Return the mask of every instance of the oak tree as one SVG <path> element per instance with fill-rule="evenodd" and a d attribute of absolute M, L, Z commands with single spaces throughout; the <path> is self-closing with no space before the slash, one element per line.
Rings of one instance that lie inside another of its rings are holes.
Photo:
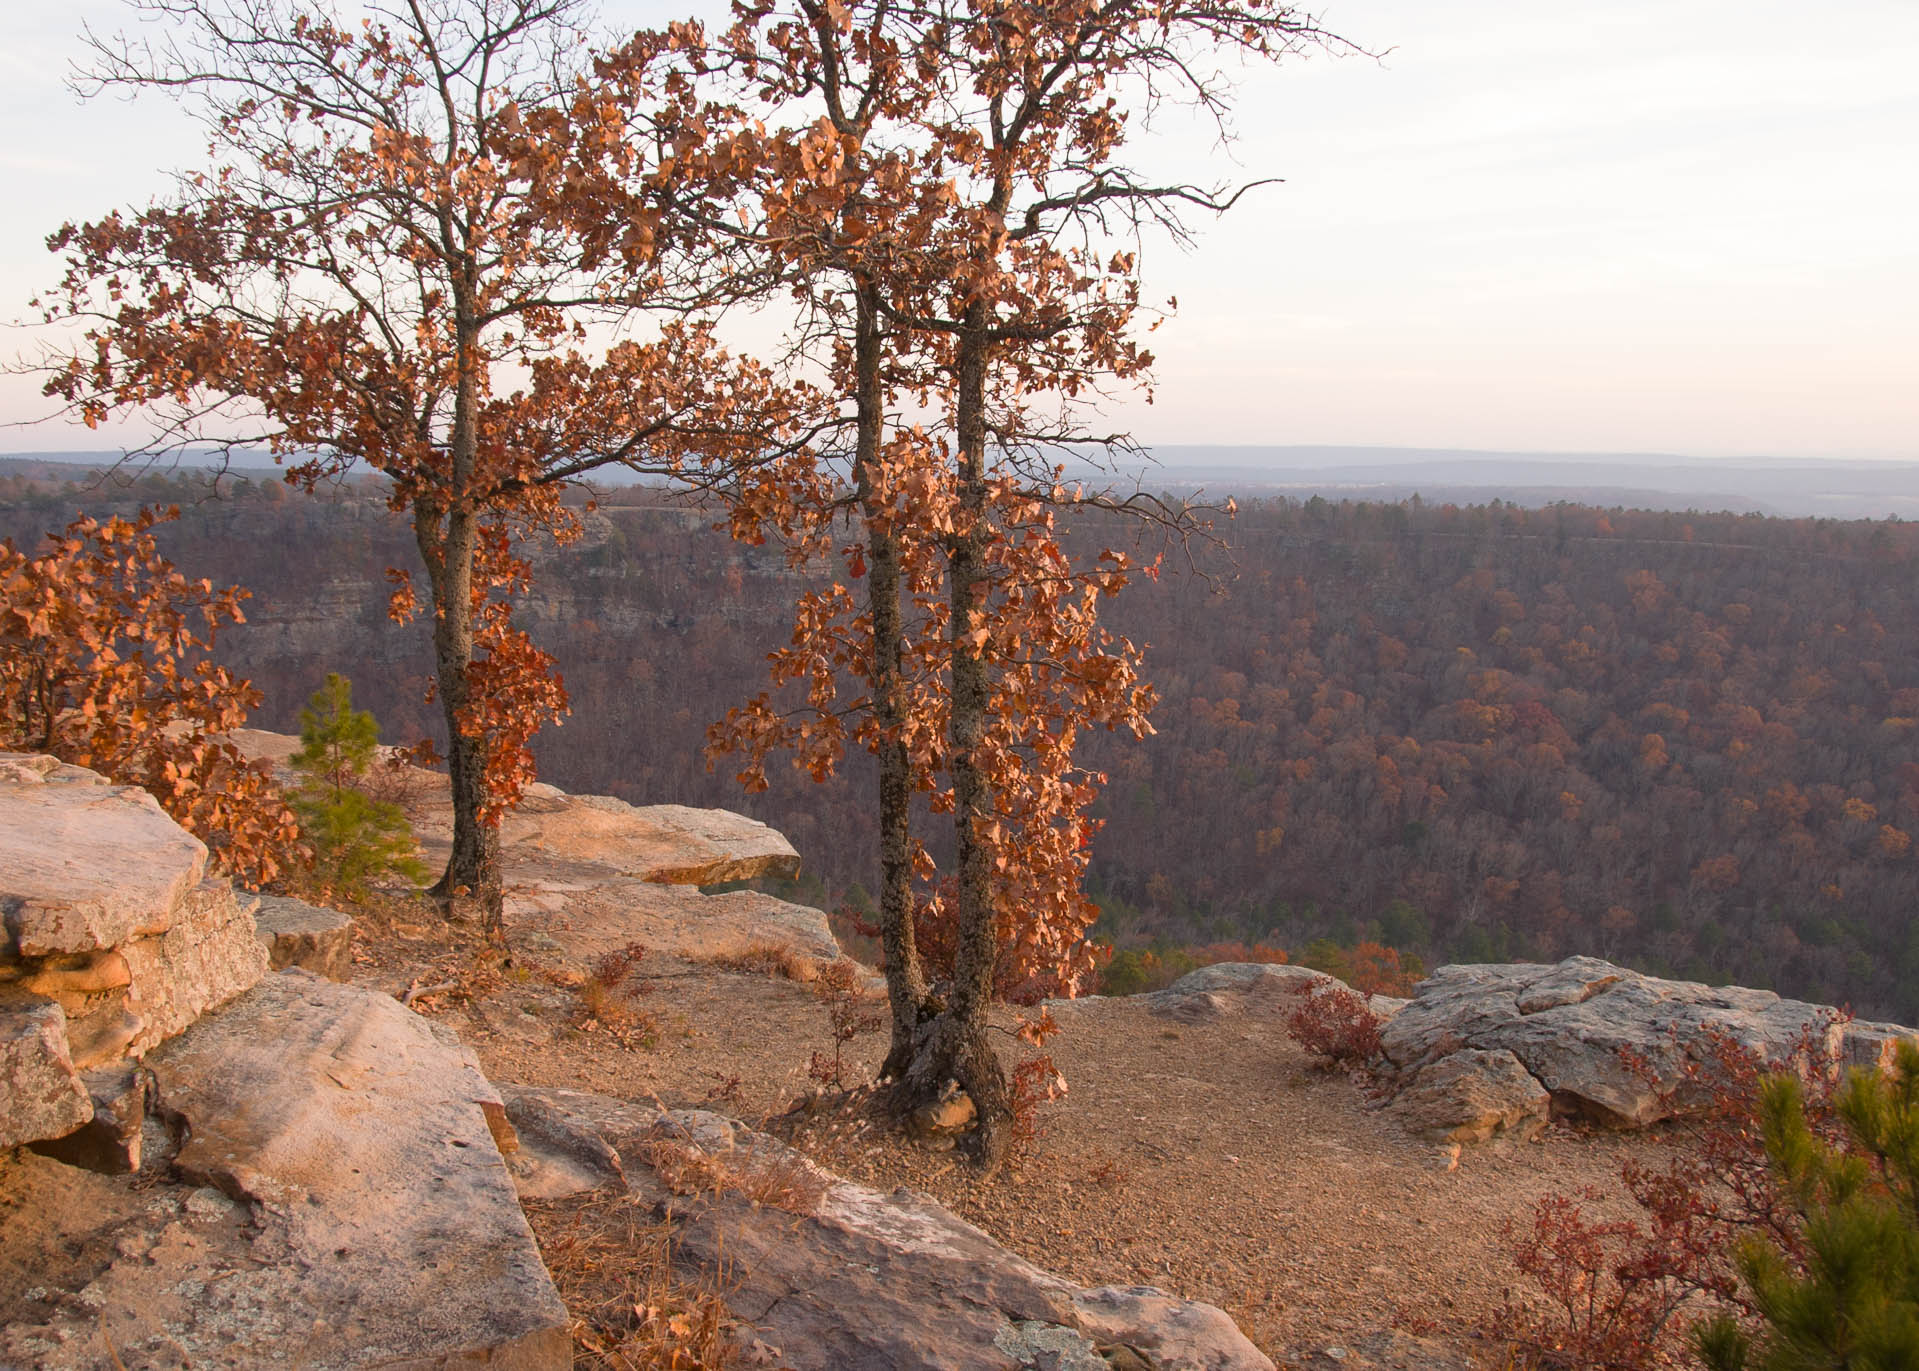
<path fill-rule="evenodd" d="M 1109 549 L 1086 568 L 1065 557 L 1054 522 L 1062 505 L 1120 503 L 1068 490 L 1042 453 L 1091 437 L 1073 411 L 1107 382 L 1135 383 L 1151 361 L 1132 329 L 1139 299 L 1134 254 L 1101 246 L 1148 219 L 1176 227 L 1176 204 L 1221 208 L 1231 201 L 1195 187 L 1144 184 L 1120 163 L 1126 89 L 1149 100 L 1180 85 L 1207 107 L 1222 98 L 1199 60 L 1221 43 L 1272 56 L 1317 36 L 1311 25 L 1283 8 L 976 4 L 905 12 L 883 5 L 744 9 L 728 49 L 782 106 L 817 97 L 825 108 L 794 142 L 816 142 L 811 179 L 852 188 L 838 199 L 799 201 L 790 218 L 818 210 L 820 227 L 771 236 L 812 250 L 808 284 L 832 277 L 852 333 L 834 352 L 862 438 L 845 481 L 816 488 L 860 513 L 862 536 L 843 552 L 849 579 L 867 582 L 866 606 L 840 585 L 802 601 L 792 648 L 775 656 L 775 680 L 807 682 L 806 712 L 784 716 L 765 698 L 736 713 L 720 740 L 750 751 L 749 784 L 769 747 L 794 745 L 817 776 L 837 762 L 847 712 L 864 720 L 856 735 L 882 755 L 882 931 L 895 1024 L 886 1068 L 902 1111 L 929 1102 L 955 1080 L 979 1105 L 978 1151 L 990 1166 L 1003 1152 L 1011 1106 L 1007 1083 L 987 1036 L 987 1010 L 999 994 L 1073 992 L 1091 969 L 1083 939 L 1095 913 L 1081 890 L 1096 777 L 1074 759 L 1082 730 L 1098 725 L 1142 731 L 1150 699 L 1132 646 L 1099 628 L 1098 602 L 1127 583 L 1129 560 Z M 898 843 L 905 807 L 887 794 L 887 749 L 895 749 L 910 783 L 953 817 L 953 868 L 936 880 L 924 847 Z M 916 851 L 923 888 L 910 909 L 894 890 L 900 845 Z M 951 963 L 929 968 L 918 944 L 925 928 L 943 929 Z M 881 415 L 902 393 L 937 418 L 921 426 Z M 842 702 L 833 679 L 849 668 L 871 694 Z M 875 157 L 873 120 L 895 126 Z M 892 616 L 901 586 L 910 612 Z"/>
<path fill-rule="evenodd" d="M 151 208 L 64 228 L 50 240 L 68 266 L 45 314 L 85 330 L 80 343 L 53 363 L 46 389 L 88 423 L 137 407 L 158 426 L 152 448 L 263 443 L 307 486 L 364 465 L 387 478 L 392 507 L 408 515 L 425 580 L 454 804 L 454 845 L 437 894 L 472 893 L 495 930 L 500 913 L 498 819 L 532 776 L 528 739 L 566 706 L 552 663 L 511 620 L 511 598 L 526 585 L 516 540 L 573 533 L 561 487 L 610 463 L 670 471 L 691 447 L 715 458 L 739 428 L 759 434 L 773 405 L 765 372 L 724 352 L 705 323 L 686 314 L 700 282 L 674 231 L 675 157 L 690 135 L 666 118 L 648 145 L 581 80 L 585 32 L 577 0 L 395 0 L 350 26 L 319 6 L 227 0 L 135 0 L 137 12 L 163 29 L 153 40 L 97 39 L 87 84 L 98 90 L 164 90 L 181 99 L 207 132 L 211 162 Z M 587 326 L 657 304 L 677 310 L 643 340 Z M 614 117 L 630 136 L 610 170 L 599 141 Z M 621 204 L 620 218 L 568 212 L 578 198 Z M 416 608 L 406 573 L 396 571 L 395 618 Z"/>

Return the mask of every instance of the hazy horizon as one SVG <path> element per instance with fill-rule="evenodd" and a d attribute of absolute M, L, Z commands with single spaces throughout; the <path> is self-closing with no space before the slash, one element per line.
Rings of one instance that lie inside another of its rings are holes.
<path fill-rule="evenodd" d="M 1363 0 L 1320 8 L 1325 25 L 1379 56 L 1312 57 L 1241 76 L 1231 148 L 1165 109 L 1137 142 L 1144 173 L 1205 180 L 1276 179 L 1219 222 L 1195 223 L 1197 251 L 1145 243 L 1144 298 L 1181 306 L 1150 341 L 1158 357 L 1154 404 L 1123 394 L 1108 407 L 1114 424 L 1162 446 L 1257 446 L 1274 434 L 1295 445 L 1750 460 L 1919 460 L 1919 253 L 1919 179 L 1894 172 L 1919 150 L 1919 7 L 1896 0 L 1837 0 L 1814 26 L 1780 0 L 1627 0 L 1606 9 L 1515 11 L 1493 0 L 1436 8 L 1409 0 Z M 0 17 L 0 115 L 10 135 L 0 155 L 11 188 L 0 219 L 0 317 L 25 316 L 27 299 L 57 277 L 43 239 L 60 224 L 143 204 L 166 186 L 166 170 L 197 166 L 204 140 L 164 97 L 76 103 L 64 86 L 83 21 L 107 32 L 128 25 L 123 7 L 105 0 L 14 7 Z M 613 0 L 602 8 L 607 33 L 718 9 L 716 0 Z M 71 450 L 140 435 L 140 429 L 0 429 L 26 450 Z M 45 412 L 32 378 L 0 374 L 0 424 Z M 40 333 L 22 327 L 0 353 L 31 351 Z"/>
<path fill-rule="evenodd" d="M 1335 445 L 1163 444 L 1152 447 L 1148 459 L 1068 462 L 1069 480 L 1110 478 L 1123 485 L 1166 486 L 1183 494 L 1344 498 L 1393 502 L 1418 496 L 1431 502 L 1474 504 L 1499 499 L 1535 508 L 1560 502 L 1661 510 L 1721 510 L 1787 517 L 1818 516 L 1851 519 L 1919 519 L 1919 461 L 1775 457 L 1728 458 L 1645 453 L 1509 452 L 1486 450 Z M 119 460 L 116 450 L 0 452 L 0 470 L 44 464 L 96 471 Z M 242 476 L 281 470 L 262 449 L 233 453 L 229 468 Z M 212 452 L 182 453 L 177 464 L 192 470 L 211 466 Z M 597 484 L 610 488 L 630 484 L 638 478 L 612 479 L 603 471 Z"/>

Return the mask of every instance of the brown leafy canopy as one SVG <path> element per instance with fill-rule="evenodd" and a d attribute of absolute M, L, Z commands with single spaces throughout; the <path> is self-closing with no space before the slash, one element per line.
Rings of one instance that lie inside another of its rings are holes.
<path fill-rule="evenodd" d="M 581 8 L 570 0 L 443 0 L 374 9 L 366 26 L 341 26 L 325 9 L 216 0 L 152 0 L 136 7 L 168 26 L 158 46 L 98 41 L 91 80 L 102 89 L 166 89 L 182 98 L 210 135 L 211 166 L 181 180 L 170 202 L 61 230 L 49 242 L 68 262 L 64 279 L 43 305 L 48 320 L 84 329 L 82 345 L 48 361 L 47 393 L 89 424 L 134 407 L 158 422 L 155 445 L 264 443 L 306 487 L 362 464 L 388 477 L 393 508 L 407 512 L 430 591 L 438 693 L 448 735 L 457 831 L 442 891 L 472 890 L 498 920 L 497 819 L 532 775 L 526 740 L 565 707 L 550 661 L 510 625 L 509 598 L 525 571 L 509 550 L 514 540 L 575 531 L 557 496 L 564 483 L 612 463 L 661 472 L 725 455 L 778 429 L 787 404 L 763 368 L 728 355 L 698 318 L 670 317 L 651 338 L 593 346 L 586 324 L 657 304 L 683 309 L 699 302 L 702 276 L 673 224 L 675 150 L 698 132 L 674 127 L 669 99 L 651 141 L 636 135 L 645 117 L 580 80 Z M 634 103 L 655 93 L 641 63 L 625 94 Z"/>
<path fill-rule="evenodd" d="M 222 735 L 243 725 L 261 697 L 251 684 L 205 658 L 221 625 L 242 623 L 244 590 L 186 578 L 158 553 L 150 529 L 179 512 L 143 509 L 133 520 L 79 518 L 33 557 L 0 540 L 0 748 L 48 753 L 152 792 L 169 814 L 207 843 L 217 864 L 253 887 L 286 874 L 303 860 L 295 818 L 261 766 L 250 763 Z"/>

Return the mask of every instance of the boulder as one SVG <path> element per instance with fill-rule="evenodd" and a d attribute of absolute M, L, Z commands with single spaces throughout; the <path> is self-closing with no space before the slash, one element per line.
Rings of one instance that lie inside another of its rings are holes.
<path fill-rule="evenodd" d="M 1382 1023 L 1394 1017 L 1411 1002 L 1410 998 L 1390 996 L 1376 993 L 1367 998 L 1367 1006 Z"/>
<path fill-rule="evenodd" d="M 0 753 L 0 814 L 0 904 L 12 953 L 26 959 L 114 948 L 139 935 L 165 930 L 182 900 L 201 882 L 207 859 L 206 847 L 176 823 L 145 790 L 110 784 L 96 773 L 45 757 Z"/>
<path fill-rule="evenodd" d="M 1383 1052 L 1403 1088 L 1424 1080 L 1432 1063 L 1465 1050 L 1508 1052 L 1552 1097 L 1556 1111 L 1583 1115 L 1617 1126 L 1638 1127 L 1698 1106 L 1705 1100 L 1689 1068 L 1710 1060 L 1715 1040 L 1730 1042 L 1778 1065 L 1810 1052 L 1815 1060 L 1835 1064 L 1883 1060 L 1898 1039 L 1915 1035 L 1894 1025 L 1847 1025 L 1834 1009 L 1782 998 L 1769 991 L 1672 981 L 1645 976 L 1594 958 L 1574 957 L 1555 965 L 1507 964 L 1442 967 L 1417 988 L 1414 999 L 1382 1029 Z"/>
<path fill-rule="evenodd" d="M 936 1371 L 959 1367 L 998 1371 L 1045 1367 L 1105 1371 L 1130 1353 L 1158 1371 L 1271 1371 L 1272 1365 L 1219 1310 L 1147 1288 L 1082 1290 L 1012 1254 L 932 1201 L 902 1189 L 888 1194 L 838 1179 L 774 1140 L 707 1110 L 668 1111 L 571 1091 L 509 1087 L 504 1093 L 515 1122 L 546 1114 L 570 1132 L 592 1131 L 622 1159 L 624 1180 L 600 1169 L 610 1195 L 631 1190 L 672 1216 L 674 1261 L 709 1279 L 723 1277 L 728 1308 L 747 1326 L 741 1338 L 793 1371 Z M 683 1161 L 690 1148 L 700 1160 L 698 1193 L 678 1193 L 657 1165 L 663 1142 Z M 713 1175 L 742 1177 L 740 1185 L 712 1184 Z"/>
<path fill-rule="evenodd" d="M 153 936 L 137 939 L 119 949 L 131 972 L 125 1004 L 142 1022 L 129 1047 L 135 1053 L 145 1052 L 256 983 L 268 973 L 268 956 L 259 940 L 249 908 L 236 899 L 228 881 L 207 881 L 186 896 L 169 927 Z"/>
<path fill-rule="evenodd" d="M 1170 1296 L 1152 1287 L 1102 1287 L 1076 1292 L 1073 1302 L 1081 1330 L 1109 1357 L 1114 1349 L 1129 1349 L 1142 1364 L 1163 1371 L 1218 1371 L 1271 1364 L 1251 1345 L 1228 1314 L 1211 1305 Z"/>
<path fill-rule="evenodd" d="M 1841 1025 L 1841 1057 L 1843 1066 L 1869 1070 L 1890 1071 L 1895 1062 L 1897 1045 L 1901 1042 L 1908 1042 L 1919 1048 L 1919 1031 L 1898 1024 L 1867 1021 L 1850 1021 Z"/>
<path fill-rule="evenodd" d="M 92 1118 L 93 1104 L 72 1062 L 67 1043 L 65 1016 L 58 1003 L 17 990 L 0 990 L 0 1149 L 38 1140 L 65 1136 Z"/>
<path fill-rule="evenodd" d="M 730 811 L 673 805 L 630 806 L 610 797 L 585 796 L 578 801 L 601 812 L 627 812 L 639 823 L 651 824 L 677 840 L 678 851 L 654 861 L 643 878 L 660 883 L 705 885 L 767 877 L 792 878 L 798 874 L 801 859 L 784 836 L 764 823 Z"/>
<path fill-rule="evenodd" d="M 522 1371 L 562 1371 L 572 1359 L 565 1311 L 546 1273 L 479 1102 L 493 1094 L 465 1054 L 388 996 L 344 986 L 295 970 L 268 978 L 147 1055 L 161 1113 L 178 1141 L 170 1172 L 184 1182 L 132 1207 L 90 1265 L 70 1270 L 38 1322 L 17 1319 L 0 1332 L 0 1363 L 63 1370 L 100 1366 L 99 1338 L 109 1336 L 129 1365 L 453 1368 L 479 1364 Z M 43 1202 L 45 1221 L 85 1225 L 85 1206 Z"/>
<path fill-rule="evenodd" d="M 268 967 L 250 916 L 225 879 L 203 879 L 207 850 L 140 789 L 110 785 L 95 773 L 43 756 L 0 754 L 0 905 L 8 933 L 0 954 L 0 983 L 55 1002 L 62 1012 L 67 1057 L 78 1072 L 103 1067 L 140 1054 L 257 981 Z"/>
<path fill-rule="evenodd" d="M 1167 988 L 1141 997 L 1154 1013 L 1188 1022 L 1200 1022 L 1248 1011 L 1291 1011 L 1298 997 L 1325 986 L 1343 985 L 1326 974 L 1295 965 L 1259 963 L 1216 963 L 1186 974 Z"/>
<path fill-rule="evenodd" d="M 781 834 L 764 823 L 727 811 L 672 805 L 636 806 L 610 796 L 569 794 L 549 785 L 537 784 L 502 826 L 502 856 L 509 866 L 580 865 L 595 867 L 600 873 L 660 884 L 707 885 L 766 876 L 791 877 L 799 871 L 799 855 Z M 423 837 L 436 837 L 441 826 L 436 806 L 418 827 Z"/>
<path fill-rule="evenodd" d="M 1438 1059 L 1424 1067 L 1394 1097 L 1389 1108 L 1409 1131 L 1441 1144 L 1481 1142 L 1498 1135 L 1537 1136 L 1549 1121 L 1551 1096 L 1510 1051 L 1467 1049 Z"/>
<path fill-rule="evenodd" d="M 288 897 L 260 896 L 253 915 L 259 939 L 266 950 L 270 969 L 276 971 L 296 966 L 335 981 L 346 981 L 351 970 L 352 919 L 344 913 Z"/>

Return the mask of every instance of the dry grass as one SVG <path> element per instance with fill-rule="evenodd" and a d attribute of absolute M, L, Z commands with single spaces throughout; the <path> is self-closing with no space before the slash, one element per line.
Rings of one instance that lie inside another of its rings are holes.
<path fill-rule="evenodd" d="M 656 1016 L 626 1000 L 621 992 L 595 977 L 588 977 L 573 988 L 579 1004 L 578 1028 L 585 1033 L 600 1030 L 630 1050 L 651 1048 L 659 1041 L 660 1023 Z"/>
<path fill-rule="evenodd" d="M 688 1141 L 661 1134 L 645 1142 L 639 1154 L 668 1189 L 680 1195 L 737 1194 L 754 1204 L 802 1215 L 816 1213 L 828 1183 L 797 1154 L 783 1148 L 764 1150 L 745 1149 L 724 1153 L 711 1153 Z"/>
<path fill-rule="evenodd" d="M 723 1371 L 739 1364 L 734 1348 L 725 1333 L 731 1320 L 719 1288 L 710 1282 L 687 1282 L 671 1267 L 671 1225 L 651 1218 L 650 1209 L 626 1194 L 608 1198 L 604 1193 L 553 1201 L 526 1201 L 524 1207 L 554 1282 L 569 1311 L 575 1367 L 598 1371 Z"/>
<path fill-rule="evenodd" d="M 701 964 L 739 973 L 767 975 L 803 984 L 813 983 L 822 973 L 818 960 L 787 945 L 768 940 L 755 940 L 735 948 L 726 949 L 689 959 Z"/>

